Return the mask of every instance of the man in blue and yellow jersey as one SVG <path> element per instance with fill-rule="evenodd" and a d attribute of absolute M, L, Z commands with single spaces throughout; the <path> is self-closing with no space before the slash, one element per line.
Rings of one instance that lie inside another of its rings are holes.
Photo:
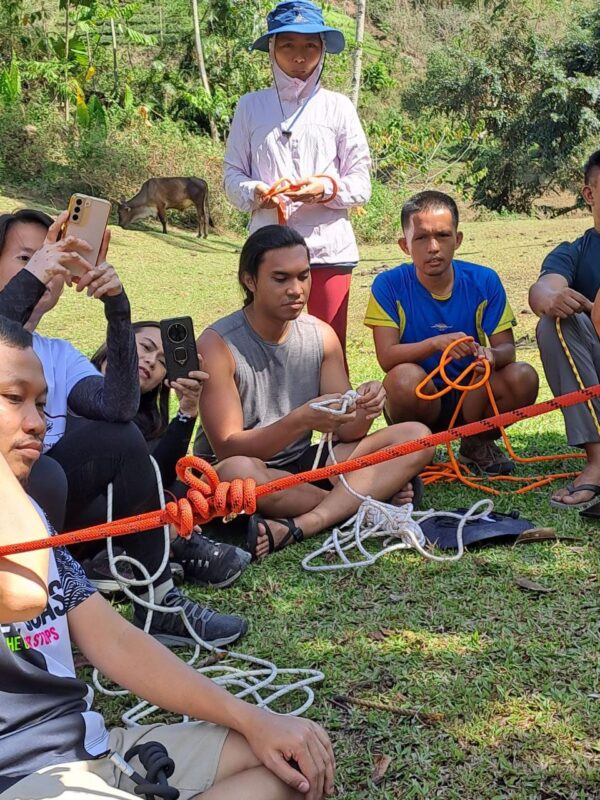
<path fill-rule="evenodd" d="M 453 390 L 439 399 L 423 400 L 416 396 L 415 389 L 425 376 L 438 366 L 442 352 L 453 342 L 467 336 L 473 337 L 473 341 L 460 343 L 450 352 L 453 358 L 445 370 L 451 378 L 456 378 L 474 358 L 478 361 L 476 372 L 483 372 L 483 358 L 488 360 L 492 369 L 490 381 L 499 409 L 504 412 L 534 402 L 538 392 L 538 376 L 532 366 L 515 361 L 515 347 L 512 329 L 515 319 L 500 278 L 492 269 L 453 258 L 462 241 L 462 233 L 458 231 L 458 209 L 452 197 L 436 191 L 424 191 L 405 202 L 401 216 L 403 232 L 398 245 L 413 260 L 378 275 L 373 283 L 364 324 L 372 328 L 378 361 L 386 375 L 384 385 L 387 393 L 386 410 L 388 422 L 418 420 L 439 431 L 447 427 L 459 398 L 459 391 Z M 499 432 L 461 439 L 459 460 L 487 474 L 506 474 L 513 471 L 514 463 L 493 441 Z M 492 414 L 486 390 L 482 388 L 467 395 L 457 424 L 482 419 Z M 425 388 L 425 394 L 433 394 L 444 385 L 439 373 Z"/>

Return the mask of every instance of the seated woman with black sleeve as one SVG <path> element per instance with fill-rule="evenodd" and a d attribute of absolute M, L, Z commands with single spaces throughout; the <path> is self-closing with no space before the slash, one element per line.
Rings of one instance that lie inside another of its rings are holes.
<path fill-rule="evenodd" d="M 143 434 L 150 452 L 157 464 L 165 491 L 177 498 L 184 496 L 187 487 L 176 478 L 176 465 L 178 460 L 187 454 L 198 415 L 202 381 L 208 377 L 204 371 L 191 371 L 186 378 L 170 382 L 166 378 L 165 358 L 160 331 L 160 323 L 156 321 L 140 321 L 133 324 L 138 356 L 140 393 L 139 407 L 133 421 Z M 215 588 L 223 588 L 232 584 L 250 563 L 251 555 L 238 547 L 214 541 L 203 535 L 198 527 L 188 540 L 174 535 L 171 542 L 172 560 L 183 566 L 185 580 Z M 103 375 L 107 371 L 109 355 L 106 341 L 92 357 L 91 361 Z M 175 393 L 178 403 L 177 412 L 169 422 L 169 407 L 170 389 Z M 94 512 L 97 519 L 90 518 L 89 524 L 96 524 L 105 505 L 101 502 Z"/>

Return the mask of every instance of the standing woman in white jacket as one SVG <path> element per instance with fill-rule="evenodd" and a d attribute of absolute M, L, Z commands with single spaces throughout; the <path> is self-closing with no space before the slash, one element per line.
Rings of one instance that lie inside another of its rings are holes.
<path fill-rule="evenodd" d="M 345 351 L 347 314 L 351 274 L 358 261 L 358 250 L 348 214 L 351 207 L 364 205 L 370 197 L 370 157 L 367 141 L 353 105 L 345 95 L 322 88 L 320 84 L 326 53 L 340 53 L 345 45 L 344 34 L 325 25 L 321 10 L 308 0 L 281 2 L 267 17 L 268 30 L 251 48 L 269 53 L 274 79 L 272 88 L 245 95 L 240 99 L 233 119 L 225 156 L 225 187 L 228 198 L 240 210 L 251 212 L 250 232 L 278 221 L 278 204 L 285 214 L 288 224 L 300 232 L 307 242 L 311 255 L 312 285 L 308 306 L 309 312 L 333 326 Z M 272 198 L 268 197 L 268 189 L 281 178 L 287 178 L 295 188 Z"/>

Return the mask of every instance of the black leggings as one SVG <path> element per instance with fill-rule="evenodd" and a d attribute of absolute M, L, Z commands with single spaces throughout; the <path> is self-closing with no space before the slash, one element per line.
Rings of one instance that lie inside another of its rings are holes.
<path fill-rule="evenodd" d="M 54 529 L 59 532 L 64 531 L 64 526 L 68 489 L 67 479 L 63 469 L 58 463 L 46 455 L 42 455 L 31 471 L 27 484 L 27 492 L 35 500 L 45 513 Z"/>
<path fill-rule="evenodd" d="M 68 491 L 64 529 L 72 530 L 106 522 L 106 490 L 109 483 L 113 483 L 113 519 L 158 509 L 160 505 L 154 468 L 150 462 L 147 445 L 139 429 L 132 423 L 112 423 L 69 417 L 66 433 L 47 455 L 62 467 L 68 483 Z M 164 533 L 162 527 L 154 530 L 119 537 L 119 542 L 131 557 L 140 561 L 151 574 L 155 573 L 164 555 Z M 154 584 L 158 585 L 171 578 L 169 563 Z"/>

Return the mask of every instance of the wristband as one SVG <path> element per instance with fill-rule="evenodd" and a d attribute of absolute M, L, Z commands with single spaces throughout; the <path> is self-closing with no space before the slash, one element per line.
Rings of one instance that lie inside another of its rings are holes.
<path fill-rule="evenodd" d="M 177 420 L 182 423 L 188 423 L 193 420 L 195 420 L 196 417 L 185 413 L 180 410 L 179 409 L 176 415 Z"/>

